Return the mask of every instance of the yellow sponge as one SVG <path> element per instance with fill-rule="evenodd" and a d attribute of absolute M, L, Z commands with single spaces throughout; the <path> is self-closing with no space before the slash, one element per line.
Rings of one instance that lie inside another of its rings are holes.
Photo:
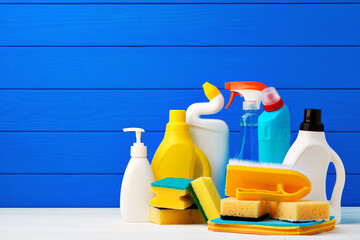
<path fill-rule="evenodd" d="M 167 178 L 151 183 L 151 191 L 156 194 L 155 198 L 150 200 L 150 205 L 155 207 L 162 208 L 179 209 L 179 210 L 187 208 L 194 204 L 194 200 L 191 195 L 190 190 L 190 184 L 193 179 L 175 178 Z"/>
<path fill-rule="evenodd" d="M 202 217 L 200 210 L 196 208 L 190 208 L 182 210 L 166 209 L 157 208 L 153 207 L 150 207 L 149 217 L 150 221 L 151 222 L 162 225 L 169 224 L 204 224 L 205 222 L 203 218 Z"/>
<path fill-rule="evenodd" d="M 193 195 L 194 199 L 206 222 L 209 220 L 220 217 L 220 203 L 221 199 L 219 194 L 211 178 L 209 177 L 201 177 L 191 182 L 191 191 Z"/>
<path fill-rule="evenodd" d="M 221 210 L 220 208 L 221 219 L 226 220 L 232 220 L 255 221 L 259 221 L 265 219 L 268 215 L 268 202 L 259 200 L 253 201 L 237 200 L 236 198 L 230 197 L 221 200 Z"/>
<path fill-rule="evenodd" d="M 299 200 L 292 202 L 269 202 L 269 213 L 271 218 L 277 219 L 294 222 L 317 221 L 330 220 L 329 209 L 329 203 L 327 202 L 316 201 L 306 200 Z"/>

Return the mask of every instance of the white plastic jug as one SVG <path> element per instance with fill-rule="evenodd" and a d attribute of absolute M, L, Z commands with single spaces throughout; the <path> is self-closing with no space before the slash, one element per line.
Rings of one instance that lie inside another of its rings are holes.
<path fill-rule="evenodd" d="M 212 175 L 212 179 L 221 197 L 225 197 L 225 180 L 226 166 L 229 159 L 229 129 L 226 123 L 219 119 L 211 119 L 201 118 L 201 115 L 208 115 L 215 114 L 223 108 L 224 104 L 224 98 L 218 89 L 214 86 L 207 82 L 203 86 L 205 94 L 209 100 L 209 102 L 195 103 L 188 107 L 186 114 L 186 120 L 190 127 L 190 131 L 191 137 L 197 147 L 201 149 L 208 159 L 210 163 Z"/>
<path fill-rule="evenodd" d="M 296 140 L 288 152 L 283 162 L 284 165 L 292 165 L 299 169 L 302 169 L 310 179 L 312 186 L 311 193 L 303 199 L 322 201 L 329 201 L 330 209 L 330 215 L 336 217 L 336 224 L 340 223 L 341 219 L 341 199 L 345 181 L 345 170 L 342 161 L 333 149 L 328 144 L 325 137 L 324 126 L 321 122 L 321 110 L 313 109 L 305 109 L 304 122 L 301 124 L 299 133 Z M 326 178 L 329 165 L 332 161 L 336 170 L 336 180 L 330 201 L 326 198 Z"/>

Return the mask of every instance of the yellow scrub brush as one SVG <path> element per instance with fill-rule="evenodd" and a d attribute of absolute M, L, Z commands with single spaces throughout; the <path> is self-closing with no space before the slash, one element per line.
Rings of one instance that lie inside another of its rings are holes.
<path fill-rule="evenodd" d="M 236 197 L 237 200 L 257 200 L 280 201 L 295 201 L 304 197 L 311 192 L 311 183 L 307 176 L 292 167 L 279 164 L 249 162 L 235 159 L 230 161 L 227 167 L 227 171 L 225 191 L 225 195 L 231 197 Z"/>

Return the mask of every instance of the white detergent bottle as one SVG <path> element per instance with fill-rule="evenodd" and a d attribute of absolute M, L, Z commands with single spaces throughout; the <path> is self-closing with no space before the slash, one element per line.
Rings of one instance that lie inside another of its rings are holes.
<path fill-rule="evenodd" d="M 334 165 L 336 170 L 336 180 L 332 195 L 329 201 L 330 209 L 330 215 L 335 216 L 337 225 L 341 220 L 341 199 L 345 181 L 345 170 L 342 161 L 332 148 L 328 144 L 325 137 L 324 126 L 321 121 L 321 110 L 315 109 L 305 109 L 304 121 L 300 126 L 300 130 L 297 138 L 288 152 L 283 162 L 284 165 L 292 165 L 304 171 L 311 181 L 311 193 L 303 199 L 322 201 L 328 201 L 326 194 L 326 180 L 328 168 L 331 161 Z"/>
<path fill-rule="evenodd" d="M 140 128 L 124 128 L 123 132 L 136 132 L 136 141 L 131 148 L 131 158 L 127 166 L 122 182 L 120 198 L 120 208 L 122 219 L 128 222 L 145 222 L 149 221 L 149 202 L 154 196 L 150 189 L 151 187 L 151 183 L 154 182 L 154 176 L 150 165 L 147 159 L 147 148 L 141 141 L 141 132 L 145 131 Z"/>
<path fill-rule="evenodd" d="M 226 166 L 229 159 L 229 129 L 227 125 L 223 120 L 215 119 L 206 119 L 199 117 L 202 115 L 216 114 L 224 107 L 224 99 L 218 88 L 207 82 L 203 84 L 204 93 L 210 102 L 195 103 L 189 106 L 186 112 L 186 121 L 190 128 L 190 134 L 193 141 L 197 147 L 199 147 L 208 159 L 211 167 L 212 178 L 221 196 L 224 197 L 225 191 L 225 180 Z"/>

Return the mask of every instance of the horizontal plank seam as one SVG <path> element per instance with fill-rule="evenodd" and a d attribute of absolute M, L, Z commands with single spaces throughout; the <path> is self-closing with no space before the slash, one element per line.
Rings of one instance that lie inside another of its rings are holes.
<path fill-rule="evenodd" d="M 0 173 L 0 175 L 124 175 L 124 173 Z M 360 175 L 360 173 L 346 173 L 346 175 Z M 336 175 L 336 173 L 328 173 L 328 175 Z"/>
<path fill-rule="evenodd" d="M 124 175 L 124 173 L 0 173 L 0 177 L 2 175 Z"/>
<path fill-rule="evenodd" d="M 1 2 L 0 5 L 161 5 L 165 4 L 170 5 L 313 5 L 332 4 L 330 5 L 339 4 L 359 4 L 360 2 L 281 2 L 283 3 L 275 2 L 255 2 L 257 3 L 251 2 L 213 2 L 180 2 L 182 1 L 176 2 L 140 2 L 142 1 L 137 2 L 109 3 L 111 2 L 105 3 L 101 2 L 87 3 L 74 2 L 72 3 L 54 2 L 49 2 L 43 1 L 45 2 L 16 2 L 18 3 L 10 2 Z"/>
<path fill-rule="evenodd" d="M 203 89 L 201 88 L 0 88 L 0 91 L 24 91 L 22 90 L 29 91 L 63 91 L 195 91 L 203 91 Z M 360 88 L 277 88 L 277 90 L 292 90 L 296 91 L 299 90 L 304 91 L 302 90 L 309 91 L 317 90 L 322 91 L 334 91 L 343 90 L 347 91 L 349 90 L 353 90 L 355 91 L 360 90 Z M 217 89 L 221 90 L 225 90 L 224 88 L 220 87 Z"/>
<path fill-rule="evenodd" d="M 120 131 L 112 130 L 69 130 L 59 131 L 53 130 L 55 131 L 47 130 L 36 130 L 30 131 L 10 130 L 0 130 L 0 134 L 3 133 L 124 133 L 123 131 L 119 130 Z M 360 131 L 326 131 L 326 133 L 360 133 Z M 149 133 L 164 133 L 164 131 L 162 130 L 150 130 L 145 132 Z M 232 131 L 231 129 L 230 133 L 237 133 L 241 131 Z M 299 131 L 290 131 L 293 133 L 297 133 Z"/>
<path fill-rule="evenodd" d="M 117 175 L 121 176 L 125 174 L 123 173 L 0 173 L 0 177 L 2 175 L 79 175 L 77 176 L 86 175 L 100 175 L 98 176 L 107 175 Z M 360 175 L 360 173 L 346 173 L 346 175 Z M 326 175 L 336 175 L 336 173 L 329 173 Z"/>
<path fill-rule="evenodd" d="M 241 45 L 203 45 L 205 44 L 199 45 L 191 45 L 184 44 L 180 45 L 0 45 L 0 48 L 29 48 L 33 47 L 34 48 L 39 47 L 37 48 L 57 47 L 62 48 L 60 47 L 69 48 L 82 48 L 80 47 L 89 48 L 102 48 L 111 47 L 116 48 L 114 47 L 123 48 L 182 48 L 180 47 L 187 48 L 237 48 L 256 47 L 260 48 L 283 47 L 297 47 L 301 48 L 312 47 L 326 48 L 330 47 L 335 48 L 354 48 L 360 47 L 360 45 L 297 45 Z"/>

